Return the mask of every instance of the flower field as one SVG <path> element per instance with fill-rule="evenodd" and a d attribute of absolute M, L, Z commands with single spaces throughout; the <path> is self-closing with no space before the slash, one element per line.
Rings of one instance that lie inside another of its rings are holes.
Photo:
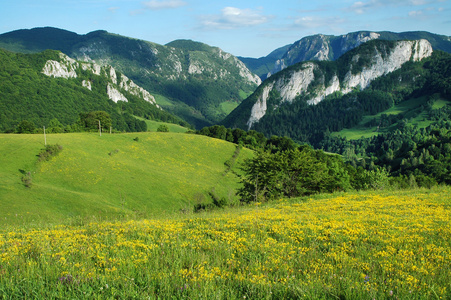
<path fill-rule="evenodd" d="M 451 299 L 451 189 L 446 186 L 430 190 L 356 193 L 323 195 L 308 199 L 283 200 L 270 204 L 260 204 L 201 214 L 176 215 L 171 218 L 83 224 L 79 226 L 61 226 L 37 229 L 18 227 L 0 232 L 0 299 L 30 298 L 49 299 L 89 298 L 212 299 L 319 299 Z"/>

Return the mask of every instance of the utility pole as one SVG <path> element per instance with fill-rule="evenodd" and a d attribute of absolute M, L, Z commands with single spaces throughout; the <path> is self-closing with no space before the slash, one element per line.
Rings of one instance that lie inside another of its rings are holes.
<path fill-rule="evenodd" d="M 98 120 L 99 124 L 99 134 L 101 137 L 101 124 L 100 120 Z"/>
<path fill-rule="evenodd" d="M 46 142 L 46 137 L 45 126 L 43 126 L 44 133 L 45 145 L 45 147 L 47 143 Z"/>

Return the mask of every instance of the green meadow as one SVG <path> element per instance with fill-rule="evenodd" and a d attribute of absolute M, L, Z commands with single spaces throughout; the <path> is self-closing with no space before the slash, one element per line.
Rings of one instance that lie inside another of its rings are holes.
<path fill-rule="evenodd" d="M 396 124 L 381 129 L 377 132 L 377 126 L 369 127 L 365 125 L 367 123 L 373 120 L 380 120 L 382 115 L 394 115 L 403 114 L 403 118 L 407 120 L 409 124 L 416 126 L 420 128 L 425 128 L 433 123 L 428 116 L 428 112 L 424 108 L 426 101 L 425 96 L 404 101 L 384 111 L 374 115 L 368 115 L 363 117 L 362 121 L 360 121 L 358 125 L 351 128 L 344 129 L 338 132 L 332 133 L 332 136 L 341 136 L 352 140 L 361 138 L 362 137 L 367 138 L 396 129 Z M 444 99 L 436 99 L 432 106 L 432 110 L 437 110 L 447 105 L 450 105 L 450 102 Z"/>
<path fill-rule="evenodd" d="M 182 133 L 186 133 L 189 129 L 180 125 L 176 124 L 163 122 L 151 120 L 146 119 L 135 116 L 137 119 L 145 121 L 147 126 L 147 131 L 150 132 L 157 132 L 157 129 L 162 125 L 166 125 L 169 130 L 169 132 Z"/>
<path fill-rule="evenodd" d="M 236 145 L 224 141 L 191 134 L 147 132 L 146 133 L 112 134 L 80 133 L 62 134 L 47 134 L 47 144 L 60 144 L 63 148 L 60 154 L 47 161 L 39 162 L 37 156 L 44 147 L 44 136 L 37 134 L 30 135 L 0 134 L 0 199 L 2 207 L 0 211 L 0 224 L 65 223 L 78 219 L 108 220 L 122 218 L 144 218 L 176 211 L 191 211 L 196 203 L 212 203 L 211 194 L 231 202 L 239 202 L 234 192 L 238 186 L 238 179 L 234 173 L 243 159 L 252 155 L 251 150 L 241 149 L 230 171 L 224 163 L 231 160 L 236 150 Z M 29 176 L 29 188 L 22 180 Z"/>

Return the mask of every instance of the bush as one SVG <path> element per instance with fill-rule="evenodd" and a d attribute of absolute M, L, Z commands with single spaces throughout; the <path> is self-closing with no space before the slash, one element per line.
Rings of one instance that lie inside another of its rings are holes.
<path fill-rule="evenodd" d="M 169 132 L 169 127 L 166 125 L 163 124 L 161 125 L 157 128 L 157 132 Z"/>
<path fill-rule="evenodd" d="M 56 144 L 54 145 L 45 145 L 47 146 L 43 149 L 41 151 L 38 155 L 38 160 L 39 162 L 43 161 L 47 161 L 51 159 L 52 157 L 56 156 L 61 152 L 63 148 L 61 145 Z"/>

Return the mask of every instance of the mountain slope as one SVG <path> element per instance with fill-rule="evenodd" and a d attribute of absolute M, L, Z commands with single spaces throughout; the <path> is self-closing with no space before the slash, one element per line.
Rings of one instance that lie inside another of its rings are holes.
<path fill-rule="evenodd" d="M 326 132 L 338 131 L 344 128 L 353 126 L 362 120 L 363 116 L 376 114 L 389 108 L 395 104 L 415 96 L 414 93 L 424 96 L 440 93 L 449 98 L 446 86 L 449 79 L 446 74 L 440 80 L 438 73 L 445 72 L 449 66 L 449 54 L 439 52 L 431 57 L 433 47 L 426 41 L 388 41 L 376 40 L 364 44 L 357 48 L 348 52 L 335 62 L 306 62 L 293 65 L 269 78 L 248 98 L 224 120 L 224 125 L 233 128 L 254 129 L 268 135 L 288 136 L 298 141 L 311 142 L 318 142 Z M 428 61 L 428 65 L 423 67 L 424 61 Z"/>
<path fill-rule="evenodd" d="M 273 51 L 268 55 L 264 57 L 257 58 L 243 57 L 238 57 L 252 72 L 256 74 L 263 80 L 267 78 L 267 76 L 272 70 L 276 61 L 282 58 L 291 45 L 287 45 L 277 49 Z"/>
<path fill-rule="evenodd" d="M 124 75 L 118 72 L 111 66 L 102 67 L 93 63 L 78 62 L 57 51 L 49 50 L 36 54 L 24 54 L 14 53 L 0 49 L 0 131 L 13 131 L 15 126 L 23 120 L 32 122 L 39 127 L 47 126 L 51 120 L 56 118 L 64 126 L 72 125 L 77 121 L 80 113 L 101 110 L 106 111 L 112 116 L 114 129 L 130 131 L 142 130 L 143 122 L 135 119 L 130 115 L 135 115 L 151 119 L 183 123 L 183 121 L 160 109 L 157 105 L 153 96 Z"/>
<path fill-rule="evenodd" d="M 243 60 L 244 63 L 254 72 L 263 78 L 265 78 L 298 62 L 313 60 L 326 61 L 336 60 L 346 52 L 368 41 L 376 39 L 397 41 L 395 40 L 413 40 L 424 39 L 430 42 L 434 50 L 439 50 L 451 53 L 451 37 L 425 32 L 419 31 L 395 33 L 393 32 L 381 32 L 359 31 L 339 36 L 325 35 L 321 34 L 305 37 L 290 45 L 284 54 L 279 58 L 268 56 L 255 61 Z M 263 68 L 269 71 L 265 73 L 260 72 Z"/>
<path fill-rule="evenodd" d="M 97 31 L 82 35 L 54 28 L 37 28 L 29 30 L 20 30 L 0 35 L 0 47 L 14 51 L 29 52 L 37 52 L 49 48 L 61 51 L 73 58 L 85 61 L 93 61 L 101 65 L 110 65 L 153 94 L 159 94 L 165 97 L 169 104 L 163 107 L 176 113 L 199 127 L 216 122 L 225 117 L 228 112 L 223 110 L 223 103 L 228 102 L 239 104 L 246 95 L 252 92 L 261 82 L 260 78 L 250 72 L 242 62 L 230 54 L 224 52 L 220 49 L 203 44 L 190 41 L 176 41 L 165 46 L 153 43 L 112 34 L 105 31 Z"/>

